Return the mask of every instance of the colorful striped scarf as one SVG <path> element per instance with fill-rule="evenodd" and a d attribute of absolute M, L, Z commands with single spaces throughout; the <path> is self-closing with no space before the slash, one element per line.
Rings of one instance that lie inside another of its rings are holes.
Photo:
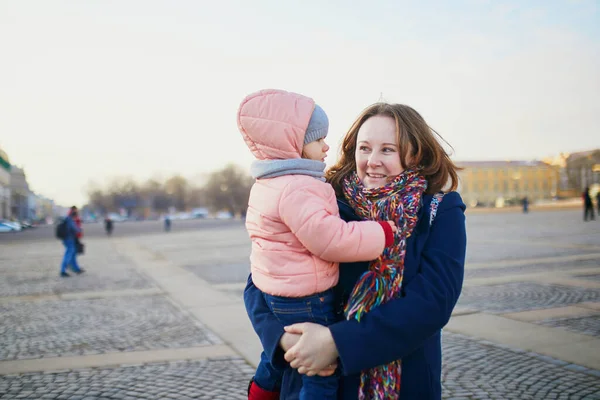
<path fill-rule="evenodd" d="M 427 186 L 426 180 L 416 170 L 408 170 L 398 175 L 395 179 L 384 186 L 372 189 L 365 189 L 355 172 L 345 179 L 343 187 L 344 196 L 356 213 L 363 219 L 380 221 L 391 220 L 395 222 L 398 229 L 393 246 L 387 247 L 379 258 L 371 262 L 368 270 L 360 278 L 355 285 L 345 309 L 346 318 L 360 320 L 364 313 L 400 295 L 402 287 L 406 242 L 415 227 L 422 196 Z M 397 360 L 389 364 L 362 371 L 359 392 L 359 399 L 376 399 L 393 400 L 399 397 L 401 377 L 401 361 Z"/>

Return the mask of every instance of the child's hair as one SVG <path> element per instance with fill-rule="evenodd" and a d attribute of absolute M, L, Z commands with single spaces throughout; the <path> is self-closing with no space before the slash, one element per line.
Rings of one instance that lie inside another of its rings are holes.
<path fill-rule="evenodd" d="M 342 196 L 342 187 L 344 178 L 357 170 L 355 155 L 358 132 L 364 122 L 374 116 L 380 115 L 387 116 L 395 120 L 397 140 L 400 148 L 400 161 L 403 168 L 419 167 L 428 183 L 426 194 L 433 194 L 442 190 L 450 180 L 449 192 L 457 189 L 458 183 L 458 167 L 453 163 L 448 154 L 433 134 L 446 141 L 427 124 L 420 114 L 411 107 L 400 104 L 375 103 L 364 110 L 355 121 L 348 132 L 344 137 L 338 162 L 327 171 L 326 176 L 327 181 L 331 183 L 338 196 Z M 407 160 L 410 160 L 411 165 L 407 165 Z"/>

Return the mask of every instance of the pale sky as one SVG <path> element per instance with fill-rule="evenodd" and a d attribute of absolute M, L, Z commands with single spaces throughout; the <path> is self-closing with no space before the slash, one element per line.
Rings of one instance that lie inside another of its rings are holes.
<path fill-rule="evenodd" d="M 236 1 L 158 0 L 0 0 L 0 147 L 6 151 L 12 163 L 24 167 L 32 189 L 65 205 L 85 203 L 85 187 L 91 180 L 104 185 L 113 176 L 131 176 L 139 180 L 178 173 L 190 177 L 219 168 L 230 161 L 247 168 L 253 159 L 236 127 L 236 109 L 245 95 L 261 88 L 277 88 L 299 92 L 314 98 L 330 116 L 328 165 L 336 159 L 339 141 L 361 110 L 380 98 L 413 106 L 454 148 L 454 160 L 532 159 L 600 147 L 600 14 L 598 1 L 500 1 L 470 0 L 458 1 L 242 0 Z"/>

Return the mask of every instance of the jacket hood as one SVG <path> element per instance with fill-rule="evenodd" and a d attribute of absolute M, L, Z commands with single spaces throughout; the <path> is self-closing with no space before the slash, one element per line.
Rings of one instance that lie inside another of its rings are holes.
<path fill-rule="evenodd" d="M 301 158 L 304 138 L 311 116 L 315 107 L 314 99 L 299 94 L 273 89 L 268 89 L 256 92 L 247 96 L 242 102 L 239 108 L 237 117 L 238 127 L 246 143 L 255 157 L 260 160 L 272 160 Z"/>

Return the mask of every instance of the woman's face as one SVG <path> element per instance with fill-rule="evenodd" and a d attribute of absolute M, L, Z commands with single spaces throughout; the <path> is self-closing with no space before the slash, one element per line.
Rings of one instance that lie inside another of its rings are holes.
<path fill-rule="evenodd" d="M 400 161 L 400 151 L 397 140 L 395 120 L 390 117 L 381 115 L 377 115 L 370 118 L 363 123 L 358 132 L 355 156 L 358 177 L 362 182 L 365 188 L 375 188 L 383 186 L 388 182 L 404 171 Z"/>

